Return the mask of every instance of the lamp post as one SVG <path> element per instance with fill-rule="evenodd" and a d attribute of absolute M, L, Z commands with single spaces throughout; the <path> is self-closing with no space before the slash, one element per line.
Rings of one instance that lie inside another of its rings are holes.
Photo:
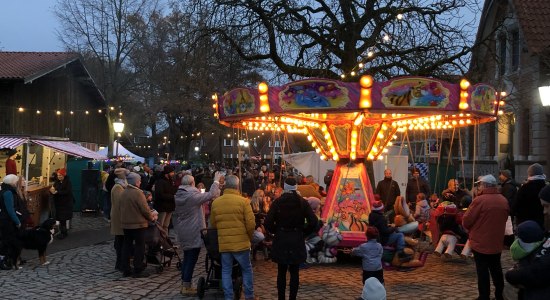
<path fill-rule="evenodd" d="M 124 124 L 120 118 L 119 121 L 117 121 L 113 122 L 113 127 L 116 134 L 117 132 L 116 145 L 116 152 L 115 156 L 118 158 L 119 139 L 121 133 L 123 132 L 124 128 Z"/>

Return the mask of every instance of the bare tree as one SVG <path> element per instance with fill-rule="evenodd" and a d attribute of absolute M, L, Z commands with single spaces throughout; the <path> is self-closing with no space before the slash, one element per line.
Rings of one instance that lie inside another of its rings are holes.
<path fill-rule="evenodd" d="M 133 76 L 128 76 L 128 70 L 124 70 L 128 57 L 136 45 L 136 41 L 130 29 L 132 17 L 138 16 L 147 20 L 157 6 L 157 0 L 59 0 L 56 9 L 56 14 L 61 24 L 61 29 L 58 33 L 58 36 L 68 49 L 78 52 L 83 53 L 87 64 L 91 66 L 90 70 L 100 89 L 106 98 L 108 106 L 118 106 L 131 87 Z M 107 115 L 111 140 L 113 140 L 112 116 Z"/>
<path fill-rule="evenodd" d="M 398 75 L 425 75 L 436 76 L 454 73 L 465 73 L 475 30 L 474 18 L 467 18 L 464 14 L 473 14 L 479 10 L 479 1 L 453 0 L 422 1 L 418 0 L 349 0 L 345 1 L 327 0 L 296 1 L 264 0 L 260 1 L 240 0 L 196 0 L 200 5 L 210 7 L 211 16 L 207 25 L 208 33 L 222 38 L 234 48 L 242 58 L 251 61 L 267 61 L 275 65 L 279 71 L 292 79 L 296 77 L 322 77 L 339 79 L 342 74 L 348 74 L 347 80 L 357 80 L 349 77 L 352 71 L 358 74 L 369 73 L 384 79 Z M 359 68 L 359 63 L 364 64 L 364 68 Z"/>
<path fill-rule="evenodd" d="M 188 160 L 190 144 L 198 132 L 219 131 L 220 126 L 213 116 L 211 95 L 213 91 L 224 90 L 237 84 L 257 83 L 261 77 L 255 72 L 255 64 L 244 62 L 232 49 L 225 47 L 218 41 L 202 35 L 203 14 L 199 11 L 187 11 L 184 6 L 173 2 L 166 16 L 159 13 L 153 14 L 148 23 L 145 19 L 135 18 L 132 25 L 133 35 L 137 41 L 137 45 L 131 55 L 130 61 L 139 84 L 135 98 L 140 101 L 148 117 L 144 120 L 152 130 L 154 145 L 165 143 L 164 139 L 159 138 L 158 133 L 163 130 L 171 144 L 163 146 L 163 152 L 169 152 L 171 157 L 177 156 Z"/>

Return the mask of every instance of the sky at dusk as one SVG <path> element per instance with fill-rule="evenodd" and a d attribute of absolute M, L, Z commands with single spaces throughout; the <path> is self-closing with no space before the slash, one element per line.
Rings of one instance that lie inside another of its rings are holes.
<path fill-rule="evenodd" d="M 0 0 L 0 51 L 63 51 L 62 43 L 58 40 L 55 30 L 57 29 L 58 23 L 53 11 L 57 1 L 53 0 Z"/>
<path fill-rule="evenodd" d="M 54 14 L 54 10 L 57 2 L 56 0 L 0 0 L 0 51 L 64 51 L 63 46 L 56 36 L 56 30 L 58 30 L 59 24 Z M 465 18 L 480 18 L 470 13 L 466 13 Z"/>

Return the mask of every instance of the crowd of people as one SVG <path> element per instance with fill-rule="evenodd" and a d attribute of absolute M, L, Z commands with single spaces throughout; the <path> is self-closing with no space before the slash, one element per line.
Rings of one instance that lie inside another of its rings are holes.
<path fill-rule="evenodd" d="M 186 295 L 196 295 L 197 291 L 192 285 L 193 274 L 203 243 L 200 231 L 206 228 L 217 229 L 218 235 L 219 251 L 221 255 L 221 281 L 226 299 L 233 299 L 232 272 L 233 260 L 237 261 L 241 269 L 245 299 L 255 299 L 251 261 L 256 259 L 256 250 L 262 247 L 264 258 L 278 263 L 277 288 L 281 299 L 285 298 L 286 274 L 290 272 L 290 299 L 297 299 L 300 266 L 306 260 L 305 237 L 318 228 L 318 219 L 324 199 L 324 189 L 317 184 L 312 176 L 304 176 L 291 168 L 286 170 L 277 166 L 271 168 L 266 165 L 243 165 L 241 170 L 212 165 L 189 169 L 179 166 L 177 170 L 171 165 L 149 167 L 147 164 L 127 165 L 118 162 L 103 174 L 105 198 L 103 210 L 111 225 L 111 233 L 115 236 L 116 262 L 115 267 L 123 276 L 146 277 L 143 254 L 146 247 L 144 241 L 145 229 L 153 222 L 157 222 L 165 231 L 174 230 L 177 242 L 183 253 L 181 265 L 181 294 Z M 152 204 L 147 207 L 146 193 L 152 193 Z M 332 178 L 329 172 L 324 180 L 329 182 Z M 129 257 L 133 257 L 133 266 L 129 265 Z"/>
<path fill-rule="evenodd" d="M 149 276 L 145 272 L 145 230 L 155 221 L 166 234 L 172 227 L 183 254 L 181 265 L 181 294 L 194 296 L 197 291 L 192 285 L 193 274 L 202 247 L 201 230 L 205 228 L 217 229 L 221 259 L 221 280 L 225 299 L 233 299 L 232 273 L 234 260 L 238 262 L 242 274 L 245 299 L 255 299 L 251 260 L 255 260 L 257 248 L 270 248 L 270 252 L 264 252 L 264 258 L 273 260 L 278 265 L 277 286 L 279 299 L 285 299 L 287 281 L 286 274 L 290 273 L 290 299 L 297 299 L 299 283 L 299 269 L 306 259 L 305 237 L 318 229 L 318 220 L 324 205 L 325 190 L 310 176 L 305 176 L 290 168 L 286 169 L 275 166 L 243 165 L 241 170 L 212 165 L 187 170 L 167 165 L 150 167 L 146 164 L 126 165 L 119 161 L 102 174 L 105 195 L 103 211 L 110 222 L 116 253 L 116 268 L 125 276 Z M 546 271 L 550 266 L 550 190 L 541 164 L 532 164 L 527 171 L 527 180 L 521 185 L 515 183 L 510 170 L 500 170 L 498 179 L 489 174 L 479 177 L 473 190 L 462 189 L 457 179 L 449 180 L 447 188 L 438 195 L 430 191 L 429 185 L 414 168 L 407 183 L 405 197 L 401 196 L 399 185 L 392 177 L 392 170 L 385 170 L 383 179 L 377 184 L 366 231 L 367 242 L 348 252 L 363 259 L 362 277 L 365 288 L 362 297 L 367 300 L 366 291 L 371 290 L 370 295 L 385 295 L 382 263 L 383 246 L 394 246 L 397 260 L 406 261 L 412 258 L 404 251 L 408 234 L 398 228 L 408 223 L 417 222 L 418 231 L 412 234 L 430 234 L 436 254 L 451 258 L 459 254 L 454 249 L 461 248 L 461 257 L 475 260 L 478 283 L 479 299 L 489 299 L 491 278 L 495 287 L 495 299 L 503 299 L 504 279 L 519 288 L 520 299 L 537 299 L 550 298 L 550 282 Z M 2 183 L 1 220 L 2 245 L 16 245 L 15 235 L 22 222 L 16 213 L 20 208 L 21 188 L 16 187 L 21 177 L 8 174 Z M 60 169 L 50 190 L 60 226 L 59 239 L 67 237 L 66 222 L 72 218 L 72 200 L 71 183 L 64 169 Z M 501 255 L 507 245 L 518 264 L 504 275 L 501 264 Z M 327 188 L 332 180 L 333 171 L 329 170 L 324 178 Z M 380 287 L 377 292 L 372 292 L 373 287 Z"/>

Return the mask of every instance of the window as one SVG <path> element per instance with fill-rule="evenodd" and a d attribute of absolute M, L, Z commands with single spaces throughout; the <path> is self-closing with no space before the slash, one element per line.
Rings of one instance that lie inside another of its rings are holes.
<path fill-rule="evenodd" d="M 281 146 L 281 144 L 279 140 L 275 140 L 277 141 L 274 141 L 274 147 L 276 148 L 280 148 Z M 273 147 L 273 144 L 271 140 L 269 142 L 269 147 Z"/>
<path fill-rule="evenodd" d="M 517 70 L 519 66 L 520 54 L 520 49 L 519 32 L 520 31 L 516 30 L 511 33 L 511 71 L 515 71 Z"/>
<path fill-rule="evenodd" d="M 229 147 L 233 146 L 233 140 L 231 139 L 224 139 L 224 145 L 225 147 Z"/>
<path fill-rule="evenodd" d="M 504 75 L 506 72 L 507 49 L 507 42 L 506 37 L 503 33 L 498 37 L 499 61 L 499 75 Z"/>

